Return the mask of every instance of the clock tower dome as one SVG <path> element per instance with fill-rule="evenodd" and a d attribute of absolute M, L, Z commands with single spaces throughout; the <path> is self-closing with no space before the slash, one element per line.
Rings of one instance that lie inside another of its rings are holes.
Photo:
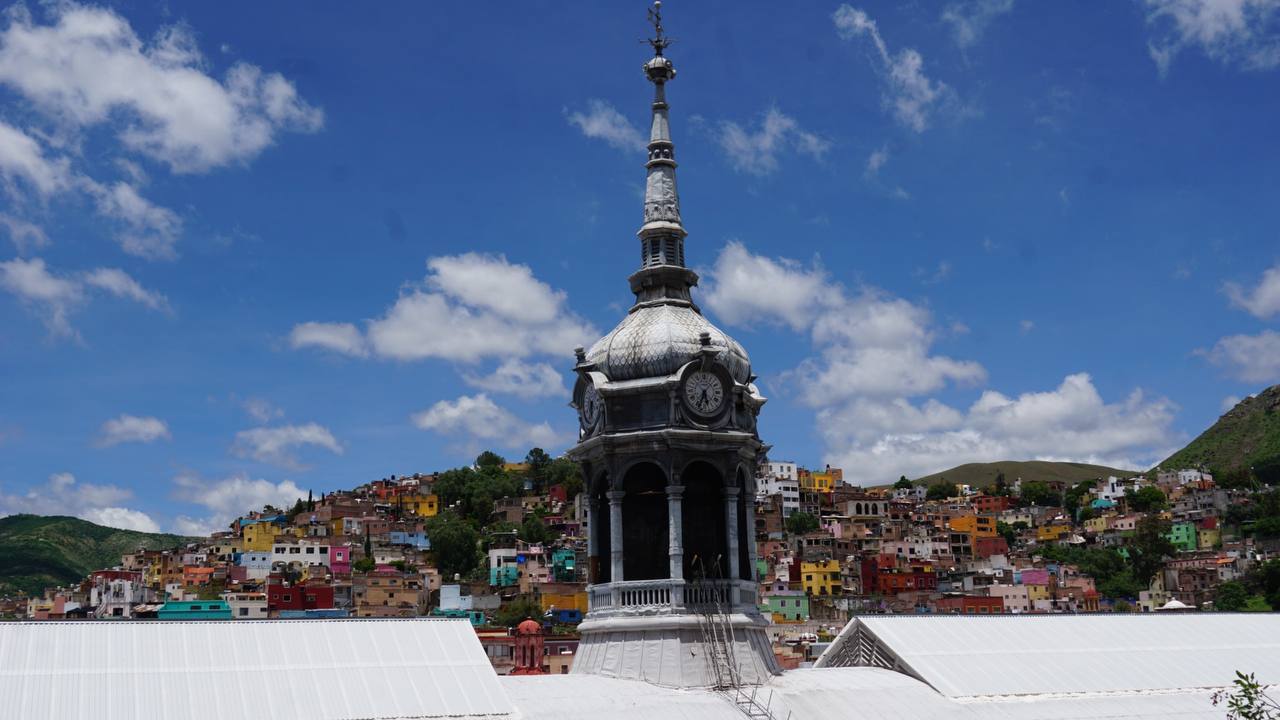
<path fill-rule="evenodd" d="M 741 345 L 710 323 L 693 301 L 691 291 L 699 276 L 685 265 L 685 231 L 676 184 L 675 148 L 670 131 L 666 87 L 677 73 L 664 52 L 670 43 L 662 28 L 659 1 L 650 12 L 656 36 L 648 41 L 655 55 L 642 67 L 654 90 L 640 246 L 640 267 L 628 278 L 636 301 L 622 321 L 588 350 L 577 349 L 572 407 L 578 411 L 581 438 L 568 454 L 582 467 L 589 518 L 589 606 L 572 672 L 638 679 L 669 686 L 719 686 L 762 683 L 779 671 L 758 608 L 753 509 L 757 463 L 766 448 L 757 436 L 756 419 L 765 401 L 754 384 L 749 357 Z"/>

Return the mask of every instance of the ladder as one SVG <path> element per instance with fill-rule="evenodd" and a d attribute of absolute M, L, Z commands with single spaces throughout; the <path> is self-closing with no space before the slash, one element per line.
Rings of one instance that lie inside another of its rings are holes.
<path fill-rule="evenodd" d="M 760 696 L 760 685 L 744 685 L 738 665 L 736 653 L 736 637 L 730 617 L 732 605 L 728 596 L 732 589 L 730 584 L 706 580 L 705 572 L 699 572 L 700 578 L 694 581 L 697 614 L 704 652 L 713 680 L 712 689 L 734 705 L 748 718 L 755 720 L 779 720 L 771 710 L 772 689 L 767 697 Z M 720 569 L 718 561 L 714 568 Z"/>

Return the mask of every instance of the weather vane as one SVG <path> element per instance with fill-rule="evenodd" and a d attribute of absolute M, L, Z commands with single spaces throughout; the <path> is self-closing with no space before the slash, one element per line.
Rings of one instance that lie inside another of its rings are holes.
<path fill-rule="evenodd" d="M 655 31 L 655 37 L 646 40 L 653 48 L 656 55 L 662 56 L 663 50 L 671 44 L 672 40 L 666 37 L 661 22 L 661 0 L 655 0 L 652 7 L 647 11 L 648 19 L 654 27 Z"/>

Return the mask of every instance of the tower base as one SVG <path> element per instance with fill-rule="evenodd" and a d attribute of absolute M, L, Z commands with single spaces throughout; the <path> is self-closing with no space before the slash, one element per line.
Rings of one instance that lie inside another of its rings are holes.
<path fill-rule="evenodd" d="M 662 686 L 683 688 L 710 687 L 725 683 L 728 674 L 722 661 L 719 675 L 700 618 L 692 613 L 656 617 L 591 619 L 589 615 L 580 627 L 581 639 L 571 672 L 643 681 Z M 740 685 L 762 684 L 781 672 L 766 631 L 767 623 L 762 617 L 735 613 L 725 616 L 720 625 L 729 639 L 724 645 L 732 656 Z"/>

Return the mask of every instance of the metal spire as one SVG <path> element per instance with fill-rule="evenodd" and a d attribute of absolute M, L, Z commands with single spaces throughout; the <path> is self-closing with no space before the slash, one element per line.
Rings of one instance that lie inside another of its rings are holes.
<path fill-rule="evenodd" d="M 665 97 L 665 84 L 677 75 L 673 65 L 662 53 L 673 41 L 665 35 L 661 15 L 661 0 L 655 1 L 647 15 L 654 28 L 654 37 L 647 40 L 656 55 L 643 66 L 646 77 L 655 85 L 650 140 L 648 144 L 647 179 L 644 201 L 643 224 L 638 233 L 642 243 L 642 269 L 661 266 L 684 266 L 683 240 L 687 233 L 682 226 L 675 175 L 674 145 L 671 139 L 668 117 L 668 107 Z"/>

